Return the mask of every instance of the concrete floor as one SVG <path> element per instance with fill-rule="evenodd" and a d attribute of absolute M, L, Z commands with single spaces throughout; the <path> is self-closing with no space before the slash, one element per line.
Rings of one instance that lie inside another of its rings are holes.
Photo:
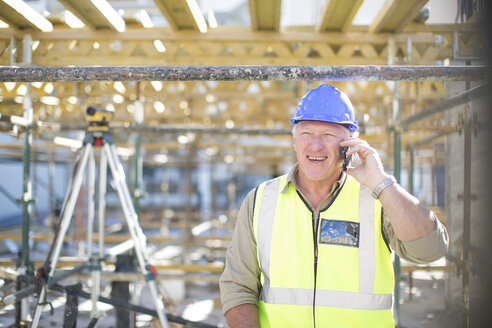
<path fill-rule="evenodd" d="M 440 272 L 434 272 L 416 271 L 413 275 L 412 299 L 409 294 L 408 281 L 406 274 L 402 275 L 400 307 L 400 327 L 409 328 L 416 328 L 425 327 L 429 328 L 448 327 L 462 327 L 463 317 L 459 311 L 446 310 L 444 294 L 444 274 Z M 178 315 L 190 320 L 196 320 L 221 327 L 228 327 L 221 313 L 218 286 L 212 283 L 204 283 L 200 284 L 188 284 L 185 300 L 178 303 L 166 305 L 167 309 Z M 51 298 L 56 311 L 52 317 L 47 311 L 43 315 L 39 328 L 61 327 L 64 311 L 64 295 L 59 293 Z M 90 319 L 90 302 L 81 299 L 79 305 L 78 327 L 87 327 Z M 106 316 L 99 321 L 98 327 L 103 328 L 116 327 L 114 309 L 106 305 L 102 305 L 102 310 L 106 311 Z M 0 327 L 9 327 L 13 322 L 14 311 L 12 305 L 0 311 Z M 147 315 L 137 315 L 137 321 L 138 327 L 158 327 Z M 142 299 L 147 299 L 145 289 L 142 293 Z M 148 301 L 145 306 L 152 307 L 152 302 Z M 479 325 L 471 325 L 471 327 L 479 327 Z"/>

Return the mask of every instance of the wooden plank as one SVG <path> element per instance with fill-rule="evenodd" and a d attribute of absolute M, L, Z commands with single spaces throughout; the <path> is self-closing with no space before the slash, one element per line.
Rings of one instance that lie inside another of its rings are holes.
<path fill-rule="evenodd" d="M 189 30 L 198 31 L 198 26 L 188 5 L 186 0 L 153 0 L 170 25 L 173 30 Z"/>
<path fill-rule="evenodd" d="M 253 31 L 279 31 L 280 24 L 281 6 L 281 0 L 248 0 L 251 22 L 251 27 Z"/>
<path fill-rule="evenodd" d="M 335 31 L 342 32 L 346 31 L 347 27 L 351 25 L 352 20 L 363 2 L 363 0 L 330 0 L 326 2 L 316 28 L 316 32 L 322 32 Z"/>
<path fill-rule="evenodd" d="M 429 0 L 386 0 L 386 1 L 382 8 L 374 20 L 369 29 L 371 33 L 388 32 L 400 32 L 406 25 L 410 23 L 415 16 L 419 13 L 421 9 Z"/>
<path fill-rule="evenodd" d="M 122 26 L 124 31 L 125 26 L 125 22 L 113 8 L 109 5 L 110 6 L 104 9 L 108 12 L 102 13 L 94 4 L 91 0 L 58 0 L 66 8 L 70 11 L 86 25 L 93 29 L 106 29 L 115 31 L 119 30 L 108 19 L 105 15 L 111 14 L 116 16 L 113 17 L 119 17 L 115 23 Z M 76 30 L 75 32 L 80 32 Z"/>
<path fill-rule="evenodd" d="M 28 17 L 33 15 L 37 16 L 36 19 L 42 21 L 45 26 L 48 27 L 53 28 L 53 25 L 45 18 L 26 3 L 20 0 L 17 0 L 18 4 L 25 8 L 25 10 L 21 12 L 16 10 L 4 1 L 0 0 L 0 19 L 12 27 L 23 29 L 28 29 L 41 30 L 40 27 L 33 23 L 33 21 Z"/>

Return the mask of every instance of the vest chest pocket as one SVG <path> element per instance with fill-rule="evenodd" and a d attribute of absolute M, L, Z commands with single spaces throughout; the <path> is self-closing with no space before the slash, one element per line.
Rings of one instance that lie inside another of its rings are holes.
<path fill-rule="evenodd" d="M 320 224 L 320 228 L 319 243 L 324 244 L 331 244 L 336 245 L 349 246 L 359 248 L 360 228 L 360 223 L 356 222 L 337 220 L 332 220 L 322 219 Z"/>

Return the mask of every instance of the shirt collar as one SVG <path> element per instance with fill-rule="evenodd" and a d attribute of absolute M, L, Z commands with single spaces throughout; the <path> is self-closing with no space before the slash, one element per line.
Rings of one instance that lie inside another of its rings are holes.
<path fill-rule="evenodd" d="M 298 173 L 299 169 L 299 165 L 297 162 L 290 170 L 287 176 L 286 182 L 282 189 L 281 193 L 285 193 L 288 191 L 289 183 L 291 183 L 294 188 L 299 191 L 300 191 L 295 178 Z M 330 195 L 334 193 L 342 185 L 346 178 L 346 173 L 342 171 L 342 173 L 339 180 L 335 181 L 333 185 L 331 190 Z"/>

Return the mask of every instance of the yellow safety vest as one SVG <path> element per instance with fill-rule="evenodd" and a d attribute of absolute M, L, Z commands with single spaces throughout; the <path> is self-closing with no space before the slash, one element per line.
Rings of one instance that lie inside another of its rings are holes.
<path fill-rule="evenodd" d="M 392 312 L 392 295 L 394 284 L 394 276 L 390 252 L 382 236 L 380 203 L 372 198 L 368 189 L 362 186 L 352 177 L 348 175 L 338 194 L 327 208 L 321 211 L 318 219 L 313 214 L 290 183 L 286 193 L 281 192 L 287 180 L 285 175 L 261 184 L 256 191 L 253 225 L 257 246 L 258 263 L 261 269 L 261 290 L 258 304 L 261 327 L 313 327 L 317 328 L 334 327 L 394 327 Z M 319 223 L 313 228 L 315 220 Z"/>

